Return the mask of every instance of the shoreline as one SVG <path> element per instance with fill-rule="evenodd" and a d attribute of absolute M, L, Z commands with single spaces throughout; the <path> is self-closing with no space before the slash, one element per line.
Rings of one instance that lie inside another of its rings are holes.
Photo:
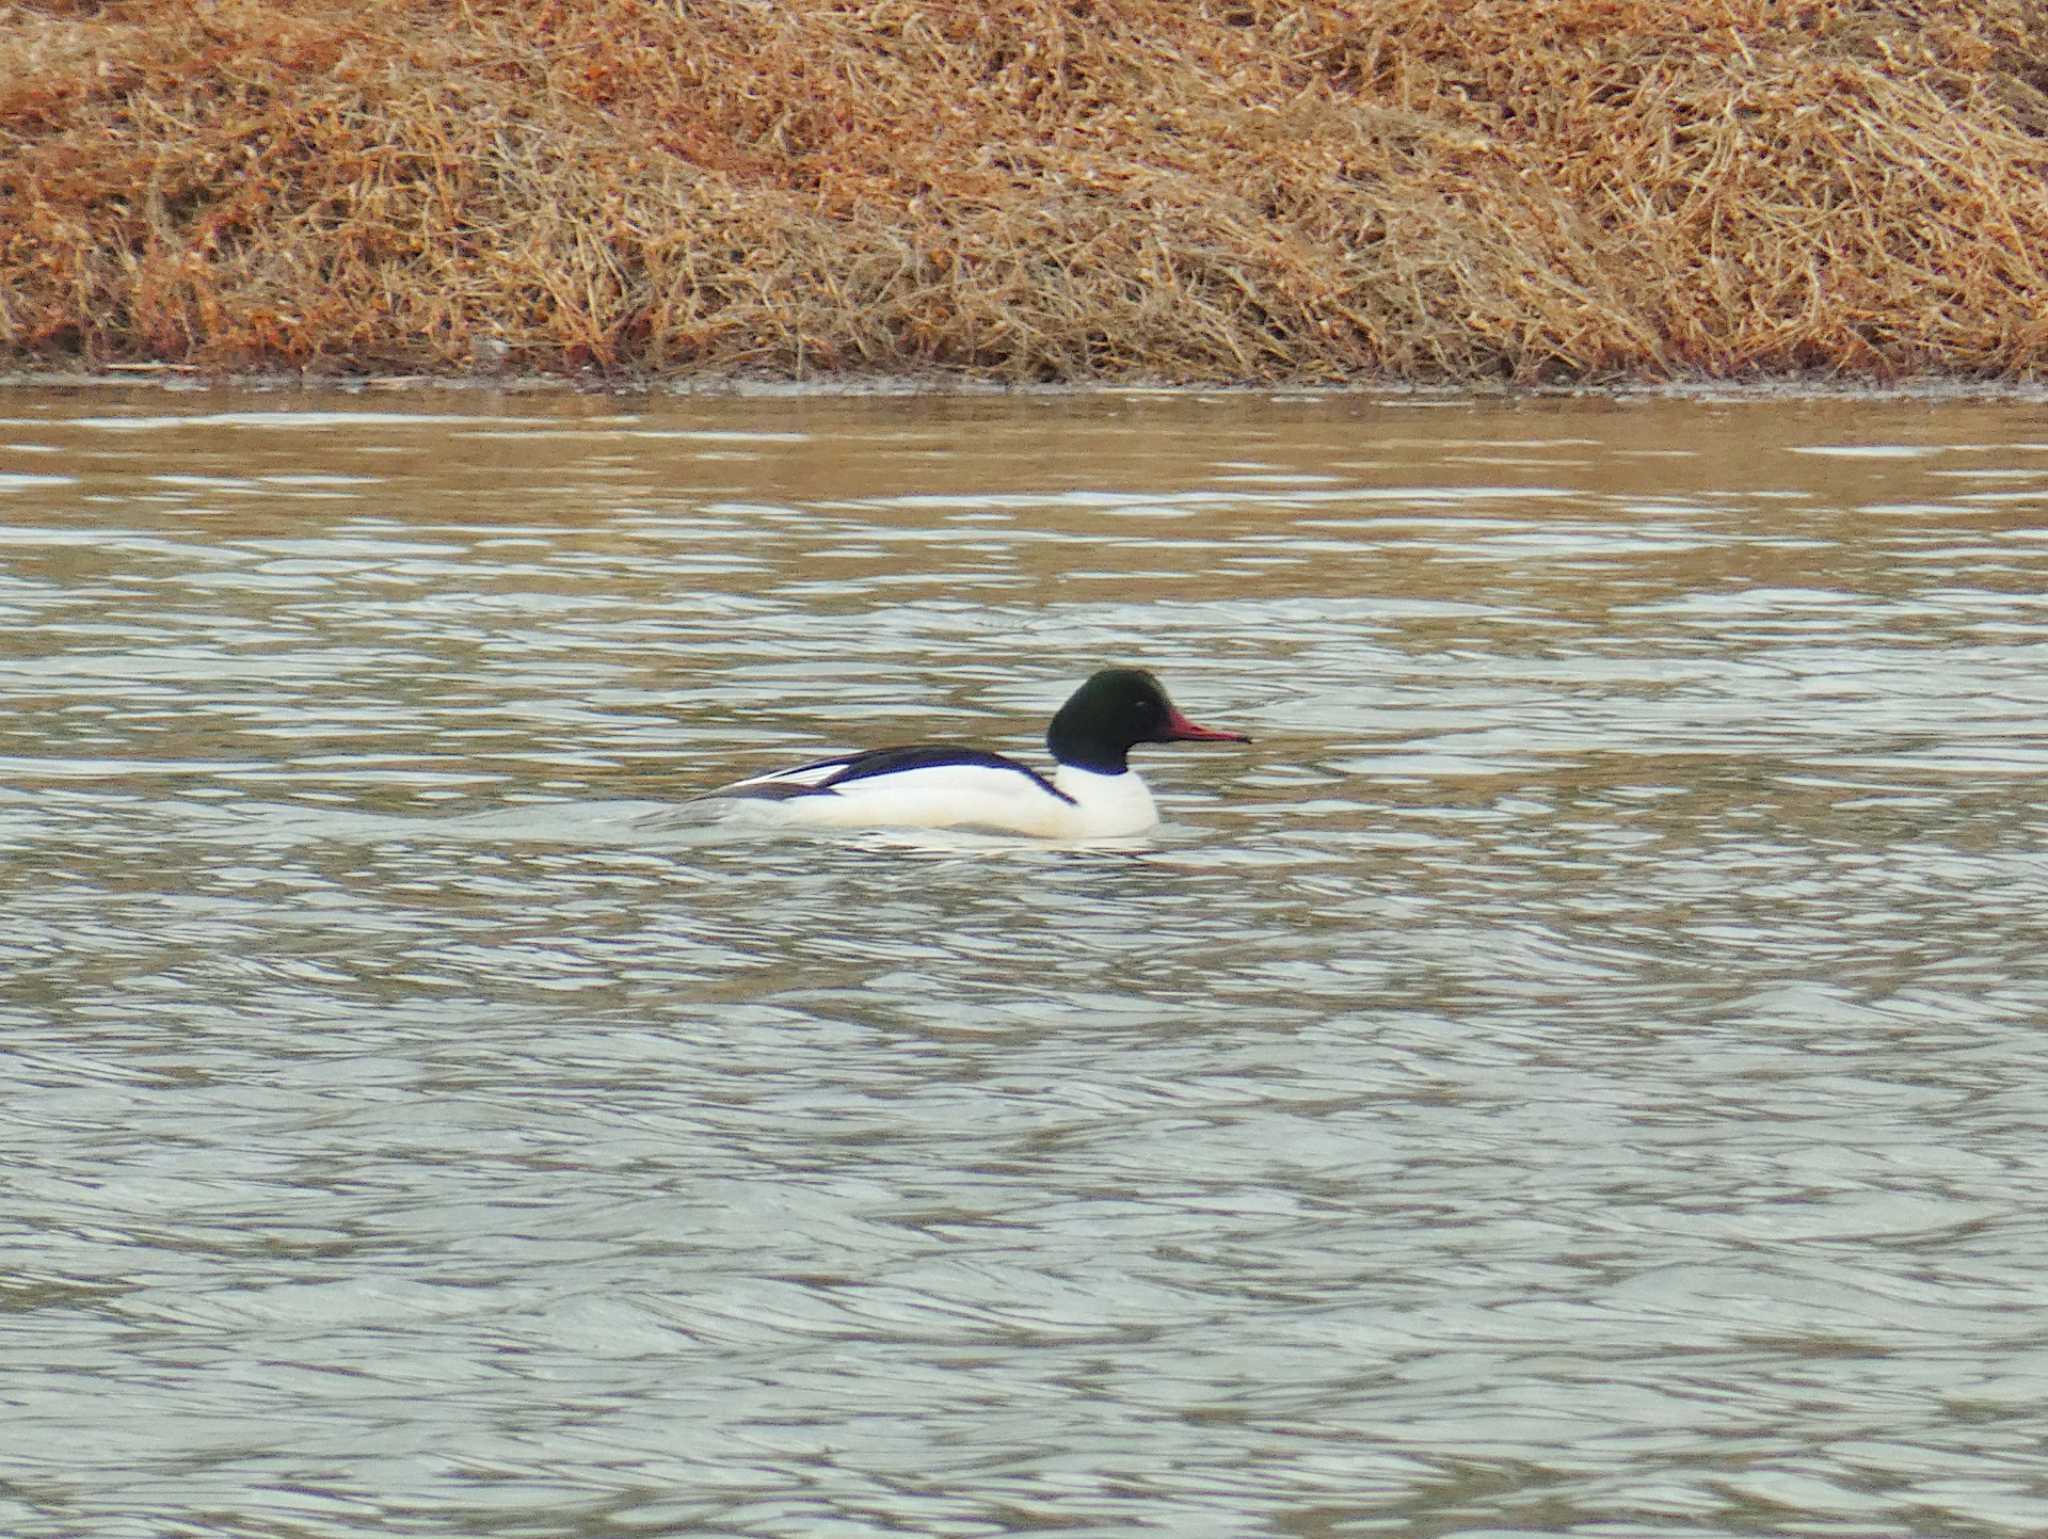
<path fill-rule="evenodd" d="M 527 378 L 714 391 L 737 379 L 1061 386 L 1576 388 L 1813 376 L 1876 384 L 1928 376 L 2007 383 L 2048 377 L 2048 81 L 2028 0 L 1861 7 L 1848 0 L 1241 0 L 1004 0 L 976 9 L 859 0 L 834 8 L 609 0 L 473 0 L 453 13 L 423 0 L 56 0 L 0 12 L 0 368 L 59 373 L 187 364 L 204 373 Z"/>
<path fill-rule="evenodd" d="M 1498 403 L 1568 400 L 1685 401 L 1720 404 L 1807 401 L 2048 404 L 2048 380 L 1990 380 L 1932 375 L 1886 381 L 1792 376 L 1542 384 L 1347 381 L 1334 383 L 1085 381 L 1042 383 L 894 376 L 837 376 L 801 381 L 763 377 L 684 378 L 638 381 L 571 379 L 553 375 L 360 374 L 308 375 L 275 371 L 210 372 L 183 365 L 139 364 L 92 370 L 0 369 L 0 395 L 38 391 L 156 390 L 168 395 L 228 394 L 319 395 L 433 394 L 573 397 L 652 401 L 730 400 L 956 400 L 1227 397 L 1320 400 L 1420 399 Z"/>

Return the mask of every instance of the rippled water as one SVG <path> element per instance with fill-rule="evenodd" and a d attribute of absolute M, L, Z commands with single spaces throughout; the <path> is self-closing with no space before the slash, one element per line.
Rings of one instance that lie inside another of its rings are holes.
<path fill-rule="evenodd" d="M 0 1531 L 17 1536 L 1133 1534 L 2007 1535 L 2048 1530 L 2048 1096 L 2040 1066 L 2048 924 L 2048 411 L 2028 402 L 1619 402 L 1201 398 L 633 401 L 532 397 L 123 393 L 0 393 L 0 1233 Z M 1073 682 L 1104 660 L 1155 666 L 1190 713 L 1259 738 L 1144 755 L 1168 823 L 1140 850 L 1031 850 L 959 840 L 773 837 L 711 826 L 682 799 L 718 781 L 851 743 L 966 736 L 1027 755 Z"/>

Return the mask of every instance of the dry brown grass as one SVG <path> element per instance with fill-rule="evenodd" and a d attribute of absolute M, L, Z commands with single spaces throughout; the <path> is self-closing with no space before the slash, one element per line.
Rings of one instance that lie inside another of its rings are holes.
<path fill-rule="evenodd" d="M 1817 371 L 1878 378 L 1918 372 L 2017 377 L 2048 373 L 2048 60 L 2042 0 L 949 0 L 779 4 L 758 0 L 72 0 L 0 8 L 0 358 L 73 368 L 159 359 L 213 369 L 599 372 L 616 377 L 947 373 L 1008 380 L 1582 380 Z"/>

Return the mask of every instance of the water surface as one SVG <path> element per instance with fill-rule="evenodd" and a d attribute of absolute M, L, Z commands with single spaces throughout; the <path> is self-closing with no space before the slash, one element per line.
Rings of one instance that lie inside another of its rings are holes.
<path fill-rule="evenodd" d="M 1232 1534 L 2007 1535 L 2048 1529 L 2048 1096 L 2039 1067 L 2048 882 L 2048 411 L 2023 401 L 1471 401 L 1300 396 L 688 401 L 407 393 L 320 396 L 103 390 L 0 393 L 0 1230 L 1 1532 L 52 1535 Z M 711 826 L 684 799 L 719 781 L 855 744 L 961 736 L 1027 756 L 1072 684 L 1110 660 L 1155 667 L 1190 714 L 1259 739 L 1141 754 L 1168 821 L 1136 849 L 1027 849 L 972 840 L 778 837 Z"/>

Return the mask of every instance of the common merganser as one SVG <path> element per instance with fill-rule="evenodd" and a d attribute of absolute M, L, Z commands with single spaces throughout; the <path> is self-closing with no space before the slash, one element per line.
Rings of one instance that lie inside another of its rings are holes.
<path fill-rule="evenodd" d="M 1143 833 L 1159 822 L 1154 797 L 1126 760 L 1135 744 L 1180 741 L 1251 741 L 1243 734 L 1197 726 L 1178 710 L 1149 670 L 1118 668 L 1099 671 L 1081 685 L 1052 718 L 1045 742 L 1057 766 L 1050 780 L 1019 761 L 985 750 L 945 744 L 858 751 L 735 782 L 707 796 L 771 803 L 789 820 L 806 826 L 840 828 L 970 828 L 1062 840 L 1111 838 Z"/>

